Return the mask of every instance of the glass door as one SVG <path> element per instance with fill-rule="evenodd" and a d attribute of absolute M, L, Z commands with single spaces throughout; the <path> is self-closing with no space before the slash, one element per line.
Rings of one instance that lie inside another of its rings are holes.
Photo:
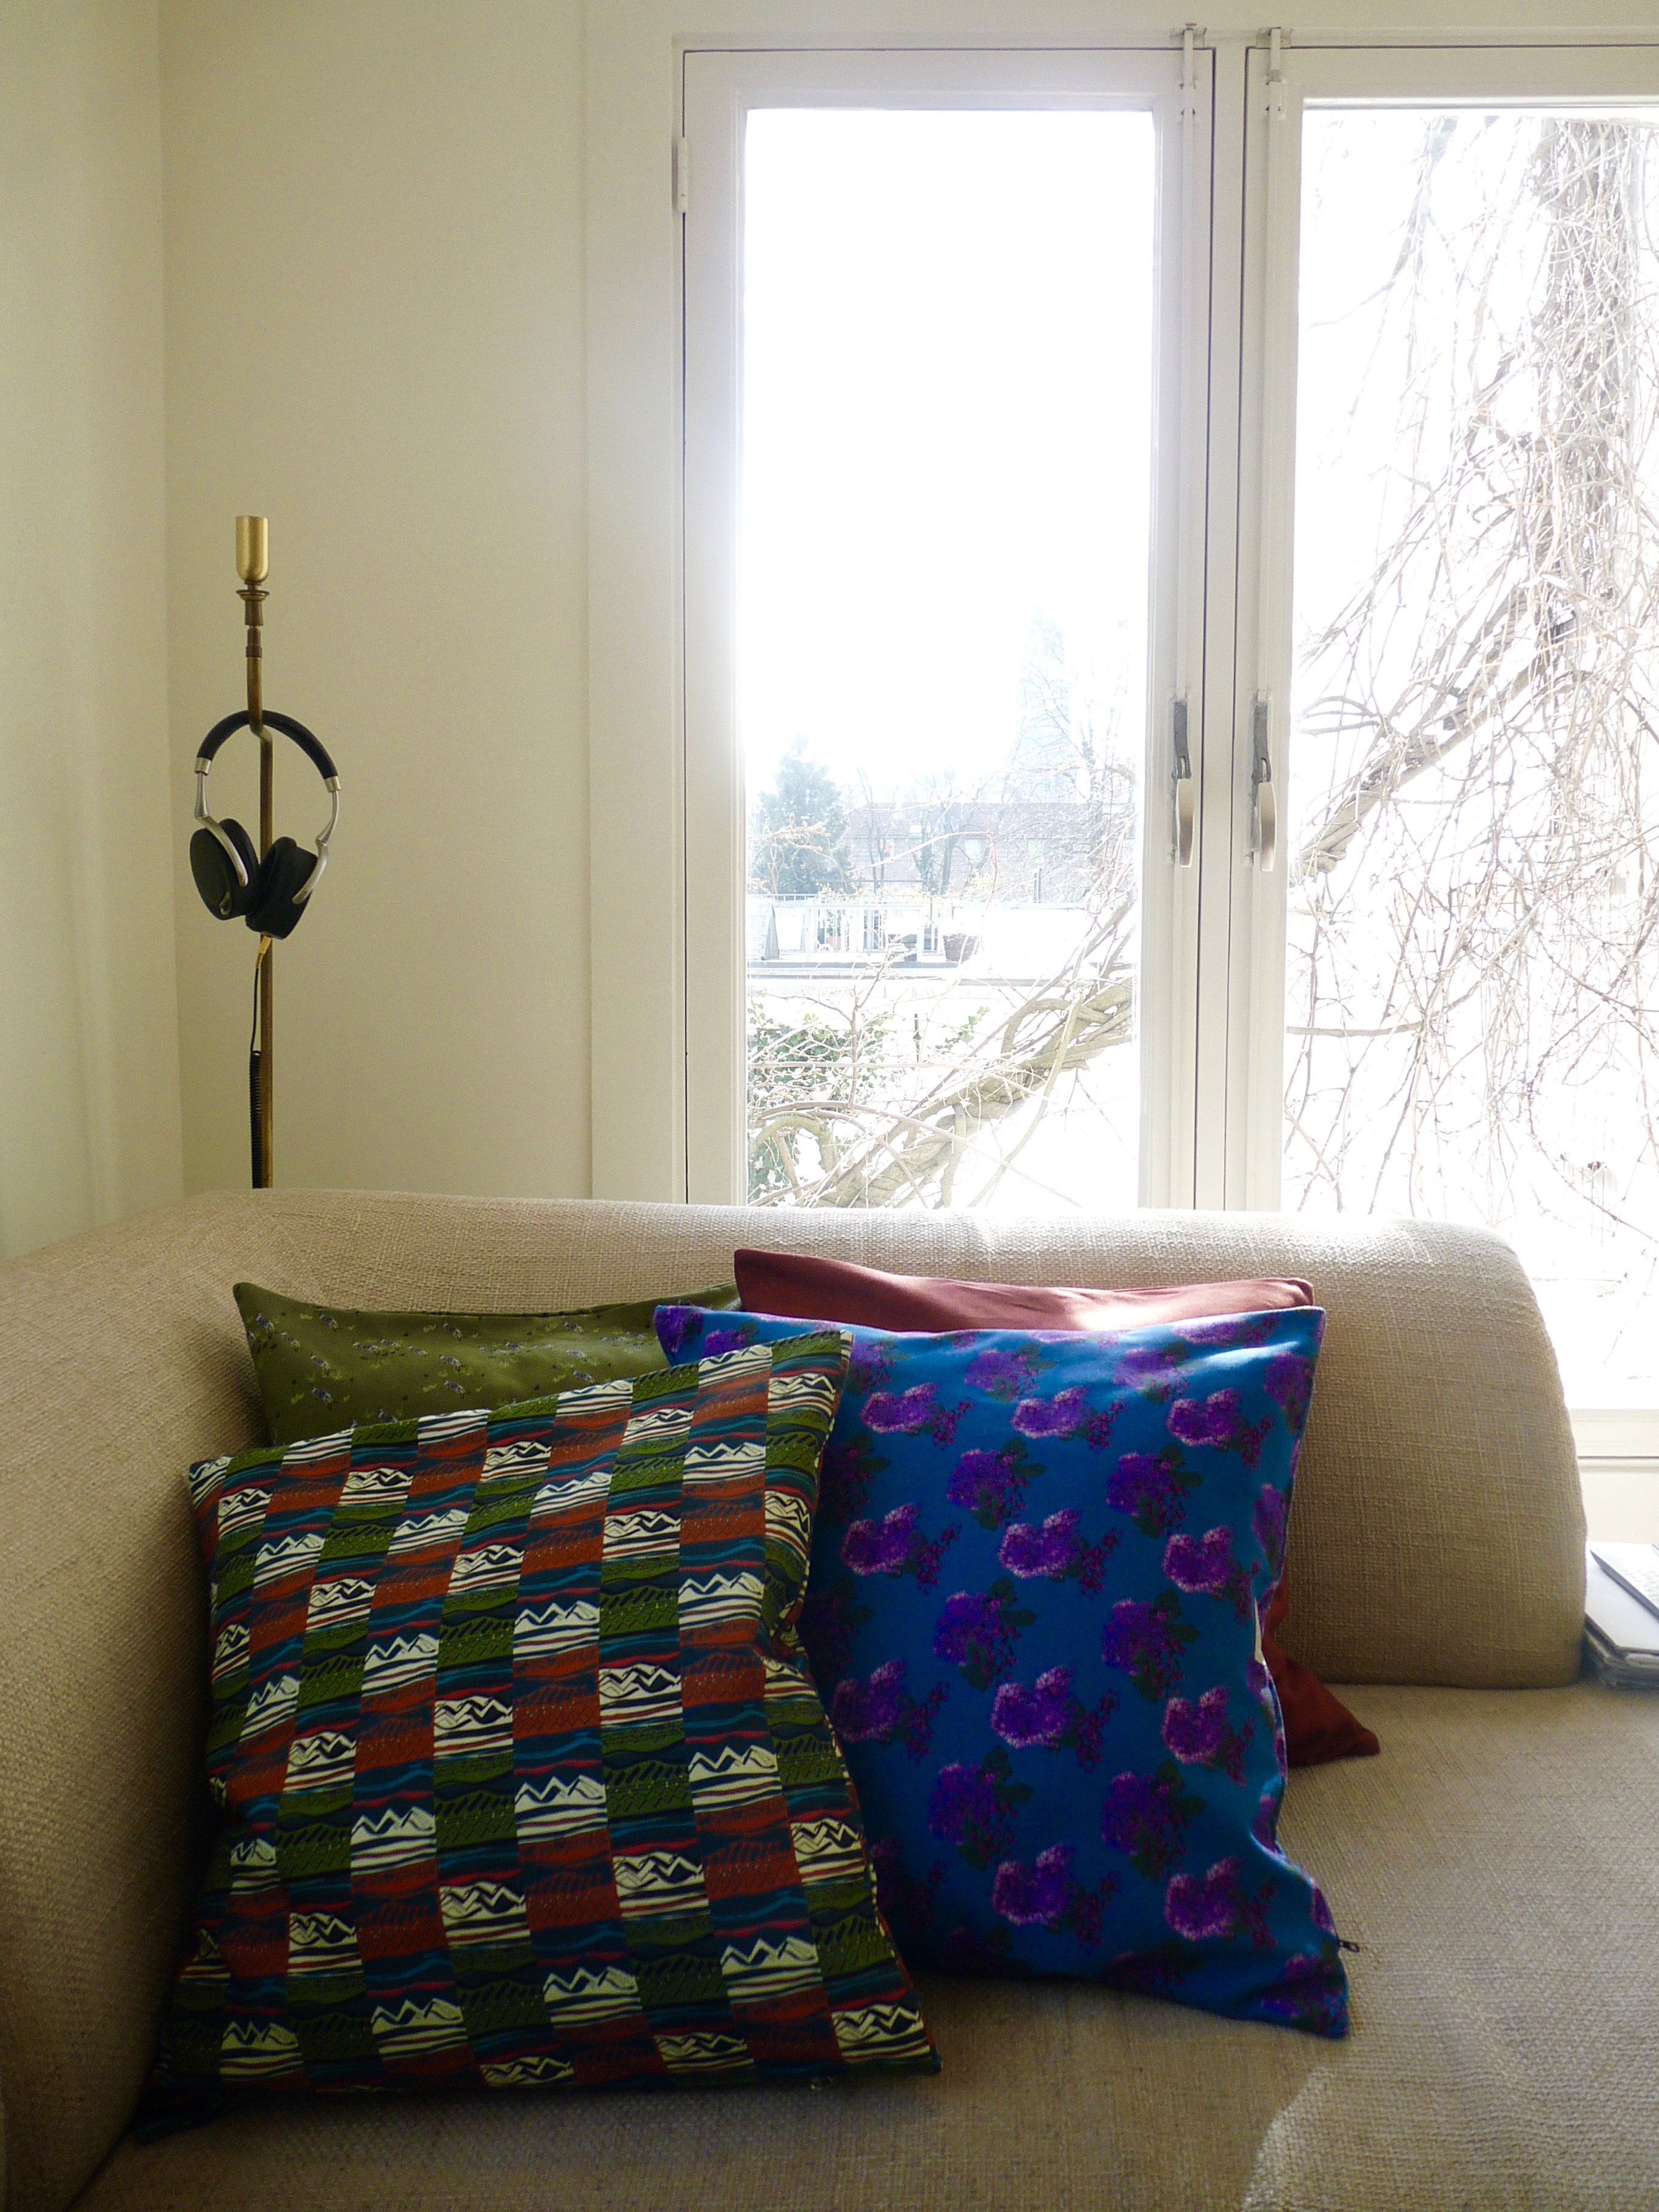
<path fill-rule="evenodd" d="M 1654 52 L 1284 54 L 1285 88 L 1252 56 L 1262 359 L 1294 364 L 1294 549 L 1261 497 L 1265 587 L 1262 660 L 1240 691 L 1285 699 L 1279 870 L 1253 883 L 1258 970 L 1283 946 L 1282 1061 L 1258 1074 L 1250 1202 L 1485 1223 L 1512 1242 L 1538 1289 L 1574 1406 L 1622 1417 L 1629 1449 L 1658 1449 L 1659 1297 L 1659 79 Z"/>
<path fill-rule="evenodd" d="M 1191 1196 L 1194 914 L 1191 765 L 1201 762 L 1196 598 L 1202 518 L 1203 258 L 1191 232 L 1206 210 L 1208 56 L 1170 54 L 687 56 L 685 83 L 688 1183 L 692 1195 L 771 1204 L 1113 1209 Z"/>

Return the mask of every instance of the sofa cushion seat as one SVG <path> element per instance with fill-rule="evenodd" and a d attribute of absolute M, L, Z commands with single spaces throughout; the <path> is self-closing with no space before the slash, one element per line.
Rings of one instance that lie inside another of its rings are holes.
<path fill-rule="evenodd" d="M 143 2148 L 123 2142 L 78 2200 L 84 2212 L 452 2212 L 483 2204 L 501 2212 L 1617 2212 L 1659 2203 L 1659 2010 L 1653 1996 L 1659 1900 L 1659 1700 L 1581 1684 L 1559 1690 L 1481 1691 L 1370 1686 L 1343 1692 L 1389 1746 L 1384 1758 L 1297 1772 L 1291 1784 L 1282 1832 L 1297 1861 L 1318 1871 L 1352 1953 L 1352 2036 L 1338 2045 L 1080 1984 L 923 1980 L 921 1995 L 945 2063 L 939 2080 L 827 2090 L 277 2102 Z"/>

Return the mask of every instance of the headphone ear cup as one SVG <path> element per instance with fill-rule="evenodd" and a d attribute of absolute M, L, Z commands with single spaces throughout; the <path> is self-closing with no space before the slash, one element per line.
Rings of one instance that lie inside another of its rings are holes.
<path fill-rule="evenodd" d="M 219 839 L 208 828 L 198 829 L 191 836 L 189 851 L 192 875 L 203 901 L 216 918 L 230 920 L 246 913 L 253 896 L 259 871 L 259 862 L 246 831 L 233 818 L 219 825 L 244 866 L 245 881 L 239 882 L 234 867 Z"/>
<path fill-rule="evenodd" d="M 240 823 L 234 818 L 226 818 L 220 826 L 240 858 L 246 873 L 247 886 L 246 902 L 252 903 L 259 872 L 260 864 L 256 848 L 249 835 Z M 246 906 L 236 910 L 246 911 Z"/>
<path fill-rule="evenodd" d="M 300 848 L 290 836 L 276 838 L 258 872 L 252 897 L 245 916 L 249 929 L 282 939 L 293 933 L 305 909 L 294 902 L 316 870 L 316 855 Z"/>

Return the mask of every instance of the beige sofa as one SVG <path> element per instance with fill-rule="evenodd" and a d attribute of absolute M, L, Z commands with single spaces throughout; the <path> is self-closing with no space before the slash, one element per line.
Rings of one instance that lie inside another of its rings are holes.
<path fill-rule="evenodd" d="M 1659 2207 L 1659 1703 L 1577 1680 L 1583 1559 L 1579 1492 L 1555 1367 L 1530 1291 L 1507 1249 L 1481 1234 L 1421 1225 L 1176 1214 L 1006 1225 L 965 1215 L 809 1215 L 285 1192 L 213 1197 L 42 1252 L 0 1270 L 0 2061 L 9 2212 L 324 2207 L 333 2212 L 479 2207 L 495 2212 L 1310 2212 Z M 1326 1887 L 1352 1954 L 1353 2033 L 1342 2045 L 1075 1984 L 924 1984 L 945 2065 L 938 2081 L 805 2091 L 273 2102 L 147 2148 L 124 2140 L 187 1904 L 198 1840 L 203 1601 L 182 1482 L 186 1462 L 257 1435 L 252 1377 L 228 1289 L 238 1278 L 361 1305 L 545 1308 L 682 1289 L 719 1277 L 735 1243 L 771 1241 L 924 1272 L 1112 1285 L 1273 1273 L 1310 1277 L 1328 1310 L 1328 1331 L 1291 1523 L 1292 1647 L 1349 1692 L 1383 1755 L 1293 1776 L 1284 1834 Z"/>

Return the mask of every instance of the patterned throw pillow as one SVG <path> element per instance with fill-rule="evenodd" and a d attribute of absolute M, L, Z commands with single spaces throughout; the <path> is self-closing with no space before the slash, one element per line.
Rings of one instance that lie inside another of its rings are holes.
<path fill-rule="evenodd" d="M 907 1958 L 967 1972 L 1084 1975 L 1224 2013 L 1340 2035 L 1346 2030 L 1346 1984 L 1328 1911 L 1315 1883 L 1282 1854 L 1275 1837 L 1285 1771 L 1278 1708 L 1259 1645 L 1259 1616 L 1279 1577 L 1295 1459 L 1308 1411 L 1324 1316 L 1306 1308 L 1153 1327 L 1108 1339 L 1005 1331 L 910 1336 L 856 1328 L 851 1370 L 828 1453 L 804 1635 L 860 1794 L 887 1917 Z M 669 1307 L 657 1322 L 671 1358 L 780 1337 L 799 1323 Z"/>
<path fill-rule="evenodd" d="M 214 1698 L 208 1769 L 222 1817 L 146 2102 L 152 2125 L 203 2115 L 234 2091 L 577 2085 L 937 2070 L 932 2044 L 879 1915 L 857 1807 L 795 1637 L 822 1453 L 846 1365 L 846 1338 L 821 1334 L 502 1411 L 435 1416 L 205 1463 L 191 1477 L 198 1531 L 210 1573 Z"/>
<path fill-rule="evenodd" d="M 359 1311 L 290 1297 L 241 1282 L 234 1291 L 252 1353 L 270 1439 L 282 1445 L 362 1423 L 410 1420 L 428 1413 L 495 1407 L 659 1370 L 665 1364 L 652 1323 L 658 1299 L 556 1312 Z M 689 1294 L 688 1302 L 713 1309 L 736 1305 L 734 1286 Z"/>

